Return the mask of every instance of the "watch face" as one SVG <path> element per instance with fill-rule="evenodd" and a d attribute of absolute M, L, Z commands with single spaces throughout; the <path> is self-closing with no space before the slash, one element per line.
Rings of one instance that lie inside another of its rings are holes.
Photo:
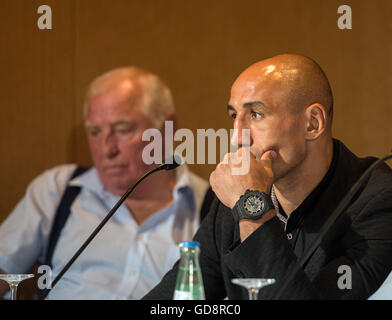
<path fill-rule="evenodd" d="M 251 196 L 247 198 L 244 204 L 245 208 L 250 214 L 254 214 L 261 210 L 263 205 L 262 200 L 255 196 Z"/>

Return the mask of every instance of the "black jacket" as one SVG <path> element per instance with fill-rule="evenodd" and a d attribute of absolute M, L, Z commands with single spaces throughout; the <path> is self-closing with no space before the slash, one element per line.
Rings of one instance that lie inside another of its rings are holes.
<path fill-rule="evenodd" d="M 271 299 L 288 269 L 292 268 L 318 233 L 323 224 L 362 173 L 374 162 L 377 158 L 358 158 L 347 149 L 341 142 L 334 140 L 334 157 L 327 174 L 320 183 L 305 200 L 290 216 L 285 230 L 281 221 L 276 217 L 261 226 L 241 244 L 238 225 L 234 223 L 231 210 L 220 203 L 217 197 L 213 202 L 208 214 L 194 238 L 201 243 L 200 262 L 207 299 L 247 299 L 247 291 L 231 283 L 231 279 L 238 277 L 253 278 L 276 278 L 276 284 L 260 289 L 259 299 Z M 366 299 L 377 290 L 392 269 L 392 170 L 384 164 L 376 169 L 347 209 L 333 225 L 316 251 L 288 286 L 281 299 Z M 172 299 L 178 267 L 178 261 L 161 281 L 144 299 Z M 338 285 L 339 278 L 345 276 L 345 285 L 350 274 L 346 270 L 351 270 L 351 289 L 341 289 Z M 286 235 L 290 232 L 290 241 Z M 339 266 L 344 266 L 343 272 Z"/>

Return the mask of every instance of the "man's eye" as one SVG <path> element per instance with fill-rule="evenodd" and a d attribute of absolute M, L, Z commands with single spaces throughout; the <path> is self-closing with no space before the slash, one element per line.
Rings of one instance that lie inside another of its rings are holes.
<path fill-rule="evenodd" d="M 236 113 L 230 113 L 229 116 L 233 119 L 237 118 L 236 117 Z"/>
<path fill-rule="evenodd" d="M 95 129 L 91 129 L 89 130 L 88 131 L 89 135 L 92 136 L 98 136 L 98 135 L 100 132 L 100 130 Z"/>
<path fill-rule="evenodd" d="M 260 113 L 252 111 L 251 114 L 251 118 L 256 119 L 258 119 L 264 117 L 264 115 Z"/>
<path fill-rule="evenodd" d="M 116 132 L 120 134 L 125 134 L 129 132 L 129 130 L 123 129 L 117 129 Z"/>
<path fill-rule="evenodd" d="M 114 131 L 118 134 L 122 135 L 126 135 L 132 132 L 134 130 L 130 127 L 125 127 L 127 128 L 118 128 Z"/>

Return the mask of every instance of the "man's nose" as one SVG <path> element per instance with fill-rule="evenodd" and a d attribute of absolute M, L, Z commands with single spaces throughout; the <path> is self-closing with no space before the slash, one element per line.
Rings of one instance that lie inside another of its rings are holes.
<path fill-rule="evenodd" d="M 250 130 L 249 126 L 247 122 L 241 119 L 236 118 L 236 120 L 234 123 L 234 127 L 233 134 L 231 140 L 231 144 L 234 146 L 239 148 L 244 147 L 251 146 L 253 142 L 252 139 Z"/>
<path fill-rule="evenodd" d="M 109 133 L 104 137 L 103 142 L 103 150 L 105 157 L 110 158 L 114 158 L 119 152 L 118 144 L 117 139 L 113 133 Z"/>

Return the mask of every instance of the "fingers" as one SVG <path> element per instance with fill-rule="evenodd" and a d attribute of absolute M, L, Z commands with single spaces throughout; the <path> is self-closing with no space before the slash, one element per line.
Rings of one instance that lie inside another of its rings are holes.
<path fill-rule="evenodd" d="M 231 175 L 247 175 L 251 171 L 259 170 L 263 168 L 268 171 L 268 176 L 273 176 L 272 169 L 272 161 L 276 159 L 277 155 L 276 151 L 272 150 L 268 150 L 262 154 L 260 160 L 257 160 L 255 156 L 251 151 L 249 147 L 243 147 L 232 153 L 226 153 L 222 162 L 217 165 L 217 169 L 222 173 L 223 172 L 227 173 L 229 170 Z"/>
<path fill-rule="evenodd" d="M 273 150 L 269 150 L 265 152 L 264 152 L 261 157 L 260 160 L 267 160 L 272 161 L 276 159 L 277 157 L 277 153 Z"/>
<path fill-rule="evenodd" d="M 250 147 L 242 147 L 238 149 L 234 154 L 239 158 L 241 158 L 246 155 L 247 157 L 248 153 L 251 157 L 256 158 L 252 151 Z"/>
<path fill-rule="evenodd" d="M 277 158 L 277 154 L 276 152 L 272 150 L 268 150 L 262 154 L 262 156 L 260 160 L 260 163 L 262 163 L 265 170 L 265 171 L 272 180 L 274 175 L 272 168 L 272 165 L 273 161 Z"/>
<path fill-rule="evenodd" d="M 235 153 L 226 153 L 222 162 L 223 163 L 227 165 L 229 164 L 232 165 L 241 165 L 242 162 L 247 162 L 255 160 L 258 162 L 266 162 L 264 163 L 270 166 L 271 165 L 273 161 L 277 159 L 277 155 L 276 151 L 272 150 L 268 150 L 262 154 L 259 160 L 257 158 L 250 148 L 248 147 L 243 147 L 238 149 Z"/>
<path fill-rule="evenodd" d="M 246 165 L 250 163 L 250 161 L 256 160 L 256 158 L 249 147 L 240 147 L 236 152 L 232 153 L 230 153 L 228 158 L 231 165 L 236 166 L 236 167 Z"/>

